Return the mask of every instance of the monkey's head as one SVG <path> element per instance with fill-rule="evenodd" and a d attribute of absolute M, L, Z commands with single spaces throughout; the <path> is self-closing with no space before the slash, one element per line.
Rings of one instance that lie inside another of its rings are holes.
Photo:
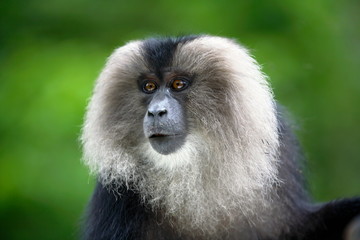
<path fill-rule="evenodd" d="M 230 211 L 238 205 L 238 201 L 258 198 L 260 192 L 266 192 L 267 188 L 276 182 L 277 168 L 278 132 L 275 105 L 271 91 L 259 66 L 243 47 L 228 39 L 209 36 L 191 36 L 176 38 L 152 39 L 131 42 L 117 49 L 110 57 L 98 79 L 89 105 L 83 129 L 82 140 L 84 148 L 84 160 L 104 184 L 115 183 L 124 183 L 138 190 L 154 205 L 165 204 L 171 213 L 185 209 L 184 204 L 189 205 L 189 214 L 204 216 L 205 207 L 193 208 L 197 201 L 210 202 L 218 209 L 211 209 L 213 215 L 225 202 L 233 202 L 226 211 Z"/>

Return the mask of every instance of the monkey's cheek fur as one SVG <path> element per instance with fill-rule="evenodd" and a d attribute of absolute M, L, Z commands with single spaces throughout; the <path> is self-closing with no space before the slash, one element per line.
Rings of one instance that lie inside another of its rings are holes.
<path fill-rule="evenodd" d="M 178 150 L 184 145 L 186 136 L 184 135 L 186 134 L 177 134 L 175 135 L 154 135 L 148 138 L 151 145 L 154 150 L 159 153 L 163 155 L 168 155 L 172 153 L 174 153 Z"/>

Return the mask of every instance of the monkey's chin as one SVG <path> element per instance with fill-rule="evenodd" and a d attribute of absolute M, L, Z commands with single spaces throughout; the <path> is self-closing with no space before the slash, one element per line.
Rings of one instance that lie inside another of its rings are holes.
<path fill-rule="evenodd" d="M 153 149 L 160 154 L 164 155 L 168 155 L 174 153 L 180 149 L 184 145 L 185 141 L 185 135 L 178 134 L 174 135 L 167 135 L 155 134 L 149 137 L 149 141 Z"/>
<path fill-rule="evenodd" d="M 167 171 L 171 171 L 193 165 L 197 158 L 200 153 L 204 151 L 204 147 L 206 147 L 200 137 L 196 134 L 187 134 L 186 137 L 182 135 L 183 140 L 180 141 L 180 139 L 167 141 L 167 144 L 170 144 L 173 149 L 173 153 L 170 153 L 170 148 L 167 149 L 169 153 L 166 155 L 156 150 L 153 146 L 160 147 L 158 142 L 167 140 L 169 139 L 164 139 L 157 142 L 153 141 L 151 145 L 150 141 L 146 141 L 142 147 L 145 151 L 141 152 L 144 158 L 153 164 L 156 169 L 162 169 Z M 163 144 L 161 148 L 165 147 Z"/>

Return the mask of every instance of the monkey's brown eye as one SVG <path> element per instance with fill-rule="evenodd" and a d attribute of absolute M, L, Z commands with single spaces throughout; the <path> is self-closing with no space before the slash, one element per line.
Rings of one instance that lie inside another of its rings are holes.
<path fill-rule="evenodd" d="M 188 82 L 184 80 L 180 79 L 176 79 L 172 82 L 171 86 L 173 90 L 178 91 L 184 90 L 188 85 Z"/>
<path fill-rule="evenodd" d="M 146 93 L 153 93 L 157 88 L 157 86 L 155 82 L 150 81 L 146 82 L 143 86 L 143 91 Z"/>

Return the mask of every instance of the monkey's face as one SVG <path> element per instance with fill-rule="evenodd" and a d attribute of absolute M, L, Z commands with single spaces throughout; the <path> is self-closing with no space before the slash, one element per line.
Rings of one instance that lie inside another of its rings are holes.
<path fill-rule="evenodd" d="M 185 141 L 188 129 L 185 106 L 186 92 L 187 88 L 191 85 L 191 78 L 185 74 L 178 74 L 169 72 L 165 72 L 158 77 L 154 74 L 144 74 L 139 80 L 139 89 L 145 94 L 143 97 L 147 107 L 143 123 L 143 127 L 144 135 L 149 141 L 154 150 L 161 154 L 167 155 L 173 153 L 182 147 Z"/>
<path fill-rule="evenodd" d="M 195 135 L 201 132 L 211 132 L 213 127 L 219 125 L 223 118 L 231 119 L 226 111 L 226 92 L 229 85 L 226 80 L 229 74 L 221 70 L 224 60 L 217 50 L 212 49 L 211 46 L 206 46 L 195 37 L 163 40 L 153 39 L 146 40 L 139 45 L 142 62 L 143 66 L 138 67 L 140 75 L 136 83 L 141 97 L 142 109 L 144 108 L 143 131 L 146 142 L 149 142 L 153 150 L 162 155 L 171 155 L 185 149 L 181 154 L 183 154 L 196 145 L 193 141 Z M 175 162 L 173 155 L 172 158 L 164 161 Z M 204 139 L 197 139 L 204 144 Z"/>

